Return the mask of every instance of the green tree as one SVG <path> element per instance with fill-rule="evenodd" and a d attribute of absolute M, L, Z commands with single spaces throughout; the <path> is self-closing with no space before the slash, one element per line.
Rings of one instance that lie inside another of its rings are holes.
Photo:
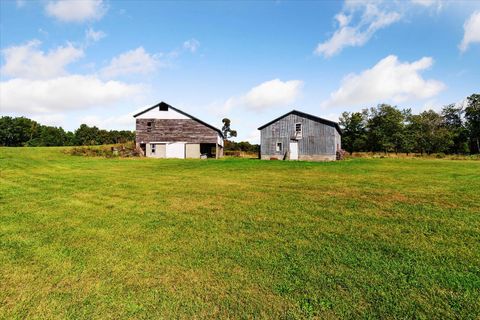
<path fill-rule="evenodd" d="M 369 149 L 372 151 L 382 151 L 386 153 L 393 151 L 397 152 L 401 149 L 404 137 L 403 138 L 404 131 L 405 111 L 401 111 L 394 107 L 386 104 L 382 104 L 374 108 L 370 109 L 369 117 L 367 123 L 367 138 Z"/>
<path fill-rule="evenodd" d="M 100 144 L 100 140 L 98 136 L 99 132 L 99 130 L 96 126 L 90 127 L 89 126 L 85 124 L 81 124 L 79 128 L 75 131 L 75 136 L 76 144 L 79 145 L 96 145 Z"/>
<path fill-rule="evenodd" d="M 367 137 L 366 124 L 367 120 L 366 118 L 366 114 L 361 112 L 343 112 L 341 117 L 339 123 L 342 128 L 342 147 L 346 150 L 351 154 L 356 151 L 361 151 L 365 148 Z"/>
<path fill-rule="evenodd" d="M 224 136 L 224 137 L 227 141 L 229 138 L 236 137 L 237 135 L 237 131 L 231 129 L 231 123 L 230 119 L 226 118 L 222 119 L 223 126 L 222 127 L 222 132 Z"/>
<path fill-rule="evenodd" d="M 463 115 L 463 111 L 461 107 L 458 107 L 454 104 L 450 104 L 443 107 L 441 114 L 442 114 L 444 126 L 449 130 L 453 142 L 451 146 L 448 151 L 448 153 L 464 153 L 468 152 L 468 133 L 463 123 L 462 117 Z"/>
<path fill-rule="evenodd" d="M 0 118 L 0 145 L 9 146 L 23 146 L 26 142 L 30 140 L 38 137 L 40 133 L 39 130 L 40 125 L 36 122 L 30 119 L 23 117 L 18 117 L 14 118 L 6 116 Z"/>
<path fill-rule="evenodd" d="M 473 94 L 467 98 L 467 106 L 465 109 L 465 115 L 466 127 L 468 131 L 468 135 L 470 140 L 470 147 L 471 153 L 480 153 L 480 94 Z"/>
<path fill-rule="evenodd" d="M 450 149 L 453 144 L 452 134 L 450 132 L 444 124 L 442 116 L 433 110 L 429 110 L 421 113 L 421 114 L 412 116 L 408 125 L 409 129 L 407 131 L 413 133 L 413 137 L 416 142 L 415 148 L 417 152 L 431 154 L 431 153 L 446 152 Z"/>
<path fill-rule="evenodd" d="M 66 132 L 60 126 L 59 128 L 50 126 L 42 126 L 40 137 L 42 147 L 43 146 L 61 146 L 65 145 L 66 137 Z"/>

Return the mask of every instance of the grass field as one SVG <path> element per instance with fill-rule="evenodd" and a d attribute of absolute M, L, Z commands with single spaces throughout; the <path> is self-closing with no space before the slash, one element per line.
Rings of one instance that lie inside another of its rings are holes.
<path fill-rule="evenodd" d="M 400 159 L 359 159 L 327 163 L 264 161 L 243 159 L 205 160 L 105 159 L 65 155 L 60 148 L 0 148 L 0 318 L 72 319 L 223 318 L 379 318 L 478 319 L 480 315 L 480 161 Z"/>

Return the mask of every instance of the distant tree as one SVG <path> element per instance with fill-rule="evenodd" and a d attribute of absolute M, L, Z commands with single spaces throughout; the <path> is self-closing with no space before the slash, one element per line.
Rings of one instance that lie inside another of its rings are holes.
<path fill-rule="evenodd" d="M 40 137 L 42 147 L 43 146 L 61 146 L 65 145 L 66 138 L 66 134 L 64 130 L 60 127 L 59 128 L 50 126 L 42 126 Z"/>
<path fill-rule="evenodd" d="M 360 151 L 364 149 L 366 144 L 367 137 L 366 124 L 367 121 L 365 113 L 357 112 L 343 112 L 341 117 L 339 123 L 342 128 L 342 147 L 346 150 L 351 154 L 356 151 Z"/>
<path fill-rule="evenodd" d="M 6 116 L 0 118 L 0 145 L 9 146 L 23 146 L 26 142 L 39 136 L 39 124 L 33 120 L 23 117 L 18 117 L 14 118 Z"/>
<path fill-rule="evenodd" d="M 96 145 L 100 144 L 99 131 L 99 130 L 96 126 L 90 127 L 89 126 L 85 124 L 81 124 L 79 128 L 75 131 L 75 140 L 77 145 Z"/>
<path fill-rule="evenodd" d="M 386 104 L 382 104 L 374 108 L 370 109 L 367 125 L 368 132 L 367 137 L 368 144 L 371 151 L 382 151 L 386 153 L 393 151 L 397 152 L 401 149 L 404 137 L 403 136 L 404 133 L 405 111 L 401 111 L 394 107 Z"/>
<path fill-rule="evenodd" d="M 67 131 L 65 135 L 65 141 L 64 145 L 67 146 L 72 146 L 76 145 L 75 136 L 75 134 L 73 132 L 69 131 Z"/>
<path fill-rule="evenodd" d="M 480 153 L 480 94 L 473 94 L 467 98 L 467 106 L 465 109 L 465 115 L 466 127 L 468 131 L 468 135 L 470 140 L 470 147 L 471 153 Z"/>
<path fill-rule="evenodd" d="M 425 111 L 418 115 L 412 116 L 410 125 L 414 133 L 414 137 L 416 141 L 416 152 L 431 154 L 431 153 L 446 152 L 450 149 L 453 144 L 452 134 L 446 127 L 443 122 L 443 116 L 432 110 Z"/>
<path fill-rule="evenodd" d="M 449 130 L 453 142 L 452 145 L 448 151 L 448 153 L 468 153 L 468 132 L 464 125 L 462 118 L 463 112 L 462 107 L 458 107 L 454 104 L 450 104 L 443 107 L 441 114 L 443 118 L 443 123 L 445 127 Z"/>
<path fill-rule="evenodd" d="M 258 153 L 259 151 L 260 146 L 257 144 L 252 144 L 248 142 L 244 141 L 238 142 L 230 141 L 226 140 L 228 141 L 225 141 L 225 151 L 241 151 L 253 153 Z"/>
<path fill-rule="evenodd" d="M 237 132 L 236 130 L 232 130 L 230 126 L 231 126 L 231 122 L 230 119 L 226 118 L 225 118 L 221 120 L 223 124 L 222 128 L 222 132 L 224 136 L 224 137 L 227 141 L 230 138 L 235 137 L 237 136 Z"/>

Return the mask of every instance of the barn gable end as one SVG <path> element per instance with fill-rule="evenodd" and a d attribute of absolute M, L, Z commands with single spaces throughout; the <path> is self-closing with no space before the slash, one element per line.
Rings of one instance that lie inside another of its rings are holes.
<path fill-rule="evenodd" d="M 273 158 L 278 159 L 305 160 L 319 161 L 320 160 L 335 160 L 337 150 L 341 148 L 341 131 L 337 123 L 321 118 L 298 111 L 294 110 L 286 114 L 273 120 L 259 128 L 261 132 L 261 159 L 269 159 Z"/>

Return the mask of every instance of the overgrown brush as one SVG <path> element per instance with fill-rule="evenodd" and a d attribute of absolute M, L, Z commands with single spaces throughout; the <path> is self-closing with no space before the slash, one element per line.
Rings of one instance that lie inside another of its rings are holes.
<path fill-rule="evenodd" d="M 128 143 L 124 144 L 113 145 L 93 146 L 86 146 L 74 147 L 66 150 L 66 153 L 77 156 L 98 157 L 104 157 L 109 158 L 120 157 L 124 158 L 133 157 L 139 157 L 140 154 L 136 147 L 134 143 Z"/>

